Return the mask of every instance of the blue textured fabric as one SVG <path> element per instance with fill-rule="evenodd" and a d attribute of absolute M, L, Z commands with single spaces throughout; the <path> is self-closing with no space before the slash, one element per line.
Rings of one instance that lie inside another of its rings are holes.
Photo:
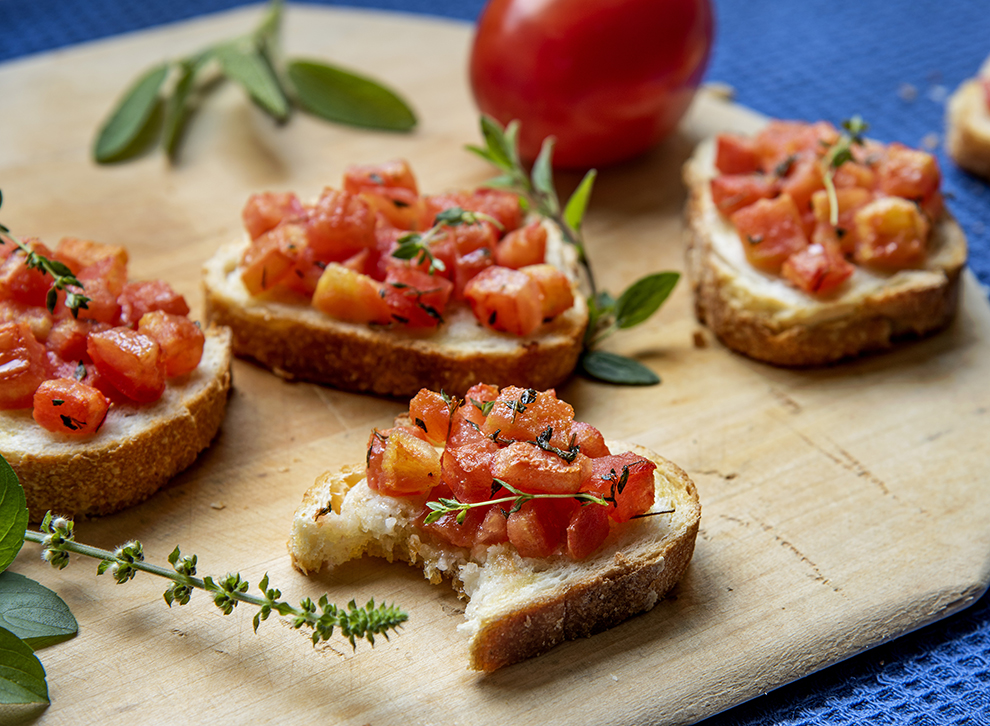
<path fill-rule="evenodd" d="M 871 124 L 870 135 L 882 140 L 935 147 L 943 170 L 950 207 L 968 233 L 971 245 L 970 265 L 985 286 L 990 282 L 990 185 L 956 169 L 942 151 L 945 96 L 965 78 L 972 76 L 990 50 L 990 0 L 716 0 L 717 39 L 707 78 L 734 86 L 739 102 L 771 116 L 838 121 L 859 113 Z M 970 609 L 780 689 L 710 720 L 712 726 L 780 724 L 807 726 L 823 724 L 990 724 L 990 596 L 984 596 Z M 0 0 L 0 61 L 247 4 L 236 0 Z M 352 0 L 333 4 L 422 13 L 474 21 L 484 0 Z"/>

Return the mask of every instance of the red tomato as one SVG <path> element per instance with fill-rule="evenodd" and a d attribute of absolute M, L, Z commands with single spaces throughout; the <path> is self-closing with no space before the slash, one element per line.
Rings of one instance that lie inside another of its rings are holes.
<path fill-rule="evenodd" d="M 127 328 L 118 327 L 89 335 L 87 350 L 101 376 L 105 377 L 116 389 L 132 400 L 142 403 L 157 401 L 165 389 L 165 370 L 161 360 L 161 349 L 158 343 L 149 337 Z"/>
<path fill-rule="evenodd" d="M 110 404 L 105 395 L 97 389 L 73 379 L 59 378 L 46 381 L 39 386 L 33 397 L 33 416 L 36 422 L 50 431 L 76 437 L 89 436 L 96 433 L 103 422 Z"/>
<path fill-rule="evenodd" d="M 713 36 L 713 14 L 709 0 L 613 0 L 593 3 L 568 0 L 491 0 L 481 14 L 470 60 L 470 80 L 479 109 L 505 124 L 517 118 L 520 122 L 520 154 L 527 160 L 535 159 L 544 138 L 553 135 L 557 140 L 554 163 L 561 168 L 589 167 L 618 162 L 646 151 L 674 129 L 693 97 L 706 66 Z"/>
<path fill-rule="evenodd" d="M 0 410 L 30 407 L 32 403 L 35 390 L 46 378 L 46 359 L 44 347 L 36 341 L 27 325 L 22 322 L 0 323 Z"/>
<path fill-rule="evenodd" d="M 161 360 L 165 370 L 166 378 L 172 378 L 190 373 L 197 368 L 201 359 L 205 343 L 205 337 L 199 326 L 184 316 L 171 314 L 161 311 L 153 311 L 142 316 L 137 327 L 138 332 L 155 340 L 161 348 Z"/>

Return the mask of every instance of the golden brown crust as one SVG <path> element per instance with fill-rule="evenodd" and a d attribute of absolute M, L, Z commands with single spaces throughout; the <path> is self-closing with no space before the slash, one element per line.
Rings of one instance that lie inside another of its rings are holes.
<path fill-rule="evenodd" d="M 947 107 L 946 124 L 946 148 L 955 163 L 974 174 L 990 178 L 990 112 L 980 79 L 970 79 L 962 84 L 951 96 Z M 984 74 L 990 76 L 990 59 Z"/>
<path fill-rule="evenodd" d="M 686 164 L 684 176 L 690 192 L 686 208 L 687 228 L 687 267 L 694 294 L 696 316 L 728 347 L 752 358 L 777 365 L 800 367 L 824 365 L 868 353 L 890 349 L 900 340 L 933 334 L 951 323 L 958 305 L 962 271 L 966 258 L 966 239 L 957 223 L 946 212 L 937 224 L 933 238 L 939 249 L 922 275 L 909 280 L 892 276 L 889 282 L 865 293 L 823 304 L 807 295 L 805 304 L 793 303 L 785 310 L 774 301 L 766 302 L 758 289 L 748 288 L 744 274 L 716 252 L 713 236 L 718 233 L 713 222 L 714 208 L 708 188 L 710 177 L 701 167 L 705 164 L 697 156 Z"/>
<path fill-rule="evenodd" d="M 230 383 L 230 361 L 229 330 L 208 330 L 209 346 L 216 348 L 207 379 L 190 386 L 190 391 L 168 406 L 167 413 L 139 423 L 129 421 L 125 431 L 115 436 L 102 431 L 93 438 L 72 447 L 35 445 L 46 440 L 37 435 L 29 446 L 16 445 L 17 429 L 36 426 L 28 413 L 4 422 L 3 454 L 17 474 L 25 491 L 31 521 L 39 521 L 48 510 L 59 515 L 106 515 L 141 502 L 153 494 L 171 478 L 189 466 L 216 435 L 224 416 Z"/>

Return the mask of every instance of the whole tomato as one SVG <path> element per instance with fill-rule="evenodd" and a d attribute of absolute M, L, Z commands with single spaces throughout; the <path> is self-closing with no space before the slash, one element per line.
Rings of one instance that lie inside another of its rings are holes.
<path fill-rule="evenodd" d="M 514 119 L 520 120 L 520 153 L 527 161 L 535 158 L 545 137 L 556 136 L 554 165 L 561 168 L 584 168 L 622 161 L 648 150 L 673 130 L 690 103 L 707 64 L 713 35 L 713 14 L 709 0 L 490 0 L 479 20 L 470 61 L 470 81 L 480 110 L 505 124 Z"/>

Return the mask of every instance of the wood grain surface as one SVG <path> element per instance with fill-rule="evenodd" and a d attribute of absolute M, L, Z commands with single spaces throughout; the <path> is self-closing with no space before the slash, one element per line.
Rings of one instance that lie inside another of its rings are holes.
<path fill-rule="evenodd" d="M 704 511 L 694 560 L 680 586 L 651 612 L 605 633 L 487 676 L 468 671 L 465 645 L 456 632 L 464 606 L 447 587 L 430 586 L 415 569 L 364 559 L 325 576 L 306 578 L 291 569 L 285 545 L 293 511 L 319 472 L 362 458 L 369 428 L 387 425 L 405 404 L 285 381 L 245 362 L 235 363 L 229 413 L 218 439 L 191 469 L 146 503 L 113 517 L 76 522 L 79 540 L 107 548 L 137 537 L 151 560 L 162 563 L 175 545 L 199 556 L 200 575 L 238 571 L 254 584 L 266 573 L 291 602 L 306 596 L 396 602 L 409 611 L 409 623 L 390 641 L 352 649 L 339 639 L 314 650 L 306 635 L 273 618 L 253 634 L 248 606 L 224 618 L 201 593 L 186 607 L 166 607 L 160 581 L 143 575 L 123 587 L 95 574 L 95 563 L 76 559 L 60 573 L 39 562 L 35 545 L 26 545 L 11 568 L 58 591 L 80 621 L 78 637 L 38 652 L 47 672 L 52 703 L 37 723 L 228 723 L 238 720 L 303 724 L 690 723 L 963 608 L 978 598 L 990 580 L 990 502 L 984 446 L 990 432 L 990 306 L 968 274 L 959 315 L 951 330 L 880 356 L 817 371 L 782 371 L 731 354 L 696 323 L 684 283 L 653 321 L 613 339 L 611 349 L 638 357 L 664 378 L 660 387 L 619 389 L 575 378 L 558 392 L 609 437 L 641 443 L 680 464 L 697 483 Z M 406 157 L 427 192 L 477 185 L 492 172 L 462 147 L 480 140 L 465 75 L 469 26 L 421 17 L 289 6 L 284 36 L 287 55 L 323 57 L 374 75 L 402 90 L 421 116 L 419 129 L 410 136 L 353 131 L 298 117 L 278 130 L 233 88 L 223 88 L 194 119 L 181 162 L 173 167 L 157 155 L 117 167 L 96 167 L 88 158 L 94 132 L 119 92 L 142 68 L 254 26 L 261 9 L 252 8 L 0 65 L 0 186 L 4 191 L 3 222 L 15 232 L 54 242 L 66 234 L 128 246 L 134 277 L 165 277 L 202 313 L 199 267 L 220 243 L 239 235 L 239 213 L 248 193 L 292 189 L 308 200 L 340 180 L 345 165 Z M 757 117 L 707 95 L 700 97 L 679 133 L 644 158 L 601 173 L 585 225 L 599 284 L 615 292 L 648 271 L 683 268 L 681 165 L 700 136 L 722 129 L 750 129 Z M 558 181 L 566 194 L 578 180 L 566 174 Z"/>

